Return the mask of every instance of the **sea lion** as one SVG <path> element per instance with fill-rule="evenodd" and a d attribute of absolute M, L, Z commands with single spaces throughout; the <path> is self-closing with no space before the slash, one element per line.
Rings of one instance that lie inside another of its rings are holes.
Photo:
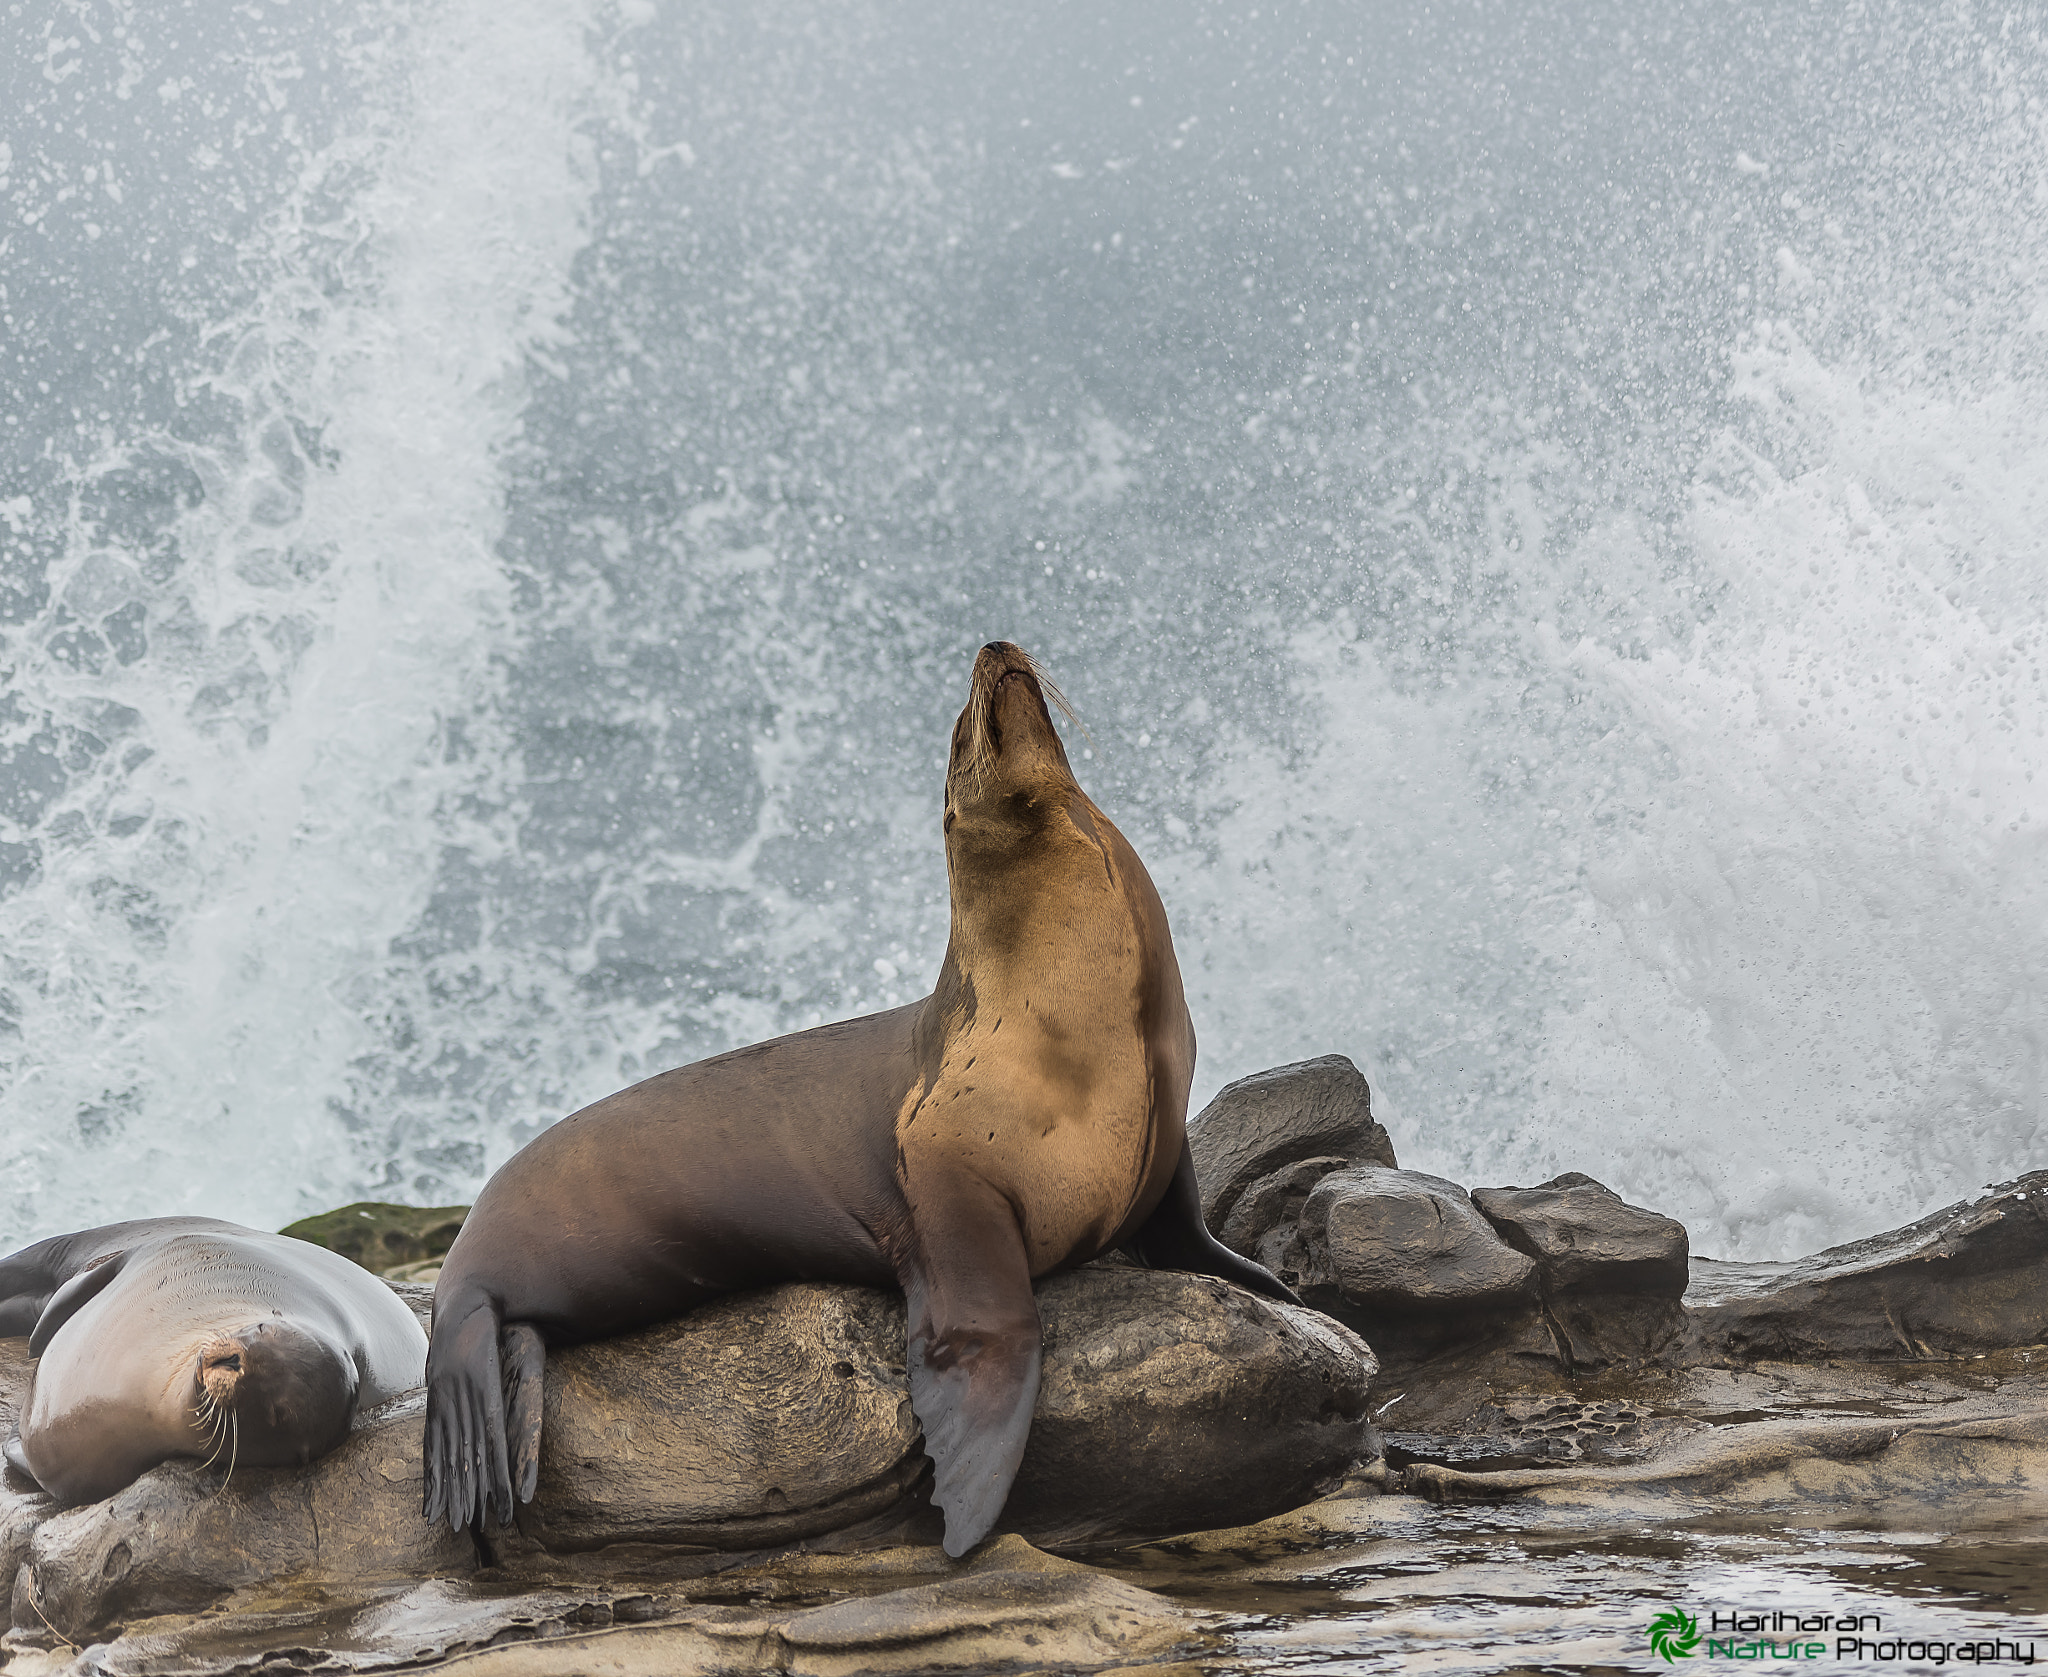
<path fill-rule="evenodd" d="M 104 1499 L 163 1461 L 181 1455 L 256 1466 L 302 1465 L 339 1444 L 357 1413 L 421 1383 L 427 1340 L 412 1312 L 382 1281 L 343 1257 L 303 1241 L 204 1218 L 159 1218 L 120 1223 L 42 1241 L 0 1261 L 0 1334 L 28 1333 L 35 1362 L 5 1454 L 8 1463 L 68 1505 Z"/>
<path fill-rule="evenodd" d="M 427 1379 L 425 1516 L 463 1527 L 532 1499 L 538 1475 L 544 1348 L 629 1331 L 733 1290 L 798 1279 L 901 1286 L 909 1298 L 909 1391 L 933 1464 L 947 1552 L 958 1557 L 987 1535 L 1001 1510 L 1024 1447 L 1040 1378 L 1040 1330 L 1032 1279 L 1121 1247 L 1145 1264 L 1216 1274 L 1281 1300 L 1295 1296 L 1265 1270 L 1221 1246 L 1205 1228 L 1183 1124 L 1196 1046 L 1163 906 L 1135 851 L 1077 784 L 1046 704 L 1047 681 L 1018 646 L 992 642 L 977 654 L 969 699 L 953 730 L 943 823 L 951 903 L 951 934 L 934 993 L 907 1006 L 798 1033 L 655 1076 L 560 1121 L 518 1152 L 489 1180 L 447 1256 L 436 1289 Z"/>

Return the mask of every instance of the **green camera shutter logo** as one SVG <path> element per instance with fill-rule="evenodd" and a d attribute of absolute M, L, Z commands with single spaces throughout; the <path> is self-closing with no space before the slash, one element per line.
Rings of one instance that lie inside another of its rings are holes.
<path fill-rule="evenodd" d="M 1655 1615 L 1648 1629 L 1652 1652 L 1669 1662 L 1691 1657 L 1701 1637 L 1696 1618 L 1679 1610 L 1669 1610 Z"/>

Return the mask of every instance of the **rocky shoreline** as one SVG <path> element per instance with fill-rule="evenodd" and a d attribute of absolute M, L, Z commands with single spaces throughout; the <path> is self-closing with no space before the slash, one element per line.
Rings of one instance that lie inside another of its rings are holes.
<path fill-rule="evenodd" d="M 471 1539 L 420 1520 L 420 1393 L 364 1417 L 341 1448 L 303 1471 L 235 1472 L 171 1462 L 106 1502 L 64 1512 L 12 1481 L 0 1485 L 0 1578 L 13 1581 L 0 1671 L 158 1674 L 330 1670 L 830 1672 L 1120 1666 L 1215 1657 L 1230 1620 L 1173 1583 L 1188 1567 L 1316 1576 L 1334 1551 L 1369 1550 L 1389 1521 L 1464 1506 L 1749 1519 L 1795 1505 L 1809 1524 L 1860 1528 L 1908 1516 L 1930 1530 L 2038 1525 L 2048 1489 L 2048 1170 L 1890 1233 L 1784 1264 L 1728 1264 L 1691 1256 L 1684 1227 L 1576 1172 L 1536 1186 L 1472 1189 L 1400 1167 L 1357 1069 L 1335 1055 L 1234 1083 L 1189 1125 L 1212 1230 L 1288 1279 L 1315 1310 L 1278 1306 L 1211 1279 L 1101 1262 L 1041 1284 L 1047 1367 L 1030 1446 L 997 1539 L 960 1564 L 942 1556 L 903 1376 L 903 1299 L 854 1287 L 794 1286 L 734 1297 L 647 1332 L 550 1358 L 541 1492 L 511 1526 Z M 295 1228 L 386 1274 L 417 1312 L 462 1209 L 349 1208 Z M 27 1369 L 25 1340 L 0 1340 L 0 1426 L 10 1420 Z"/>

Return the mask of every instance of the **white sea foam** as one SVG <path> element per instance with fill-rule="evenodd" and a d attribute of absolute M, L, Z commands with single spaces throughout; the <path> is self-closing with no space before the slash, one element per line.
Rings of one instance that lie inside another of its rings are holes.
<path fill-rule="evenodd" d="M 1729 433 L 1707 464 L 1684 527 L 1686 575 L 1717 607 L 1684 634 L 1621 650 L 1596 636 L 1567 642 L 1539 617 L 1510 687 L 1481 674 L 1444 690 L 1399 691 L 1353 623 L 1301 631 L 1295 679 L 1324 715 L 1314 748 L 1298 763 L 1242 746 L 1207 791 L 1211 852 L 1170 864 L 1179 897 L 1197 904 L 1190 985 L 1217 1077 L 1288 1055 L 1351 1047 L 1370 1072 L 1407 1161 L 1475 1183 L 1585 1170 L 1688 1221 L 1700 1250 L 1780 1258 L 1897 1223 L 2048 1159 L 2043 1025 L 2048 1023 L 2048 614 L 2036 485 L 2048 481 L 2048 410 L 2032 388 L 1932 394 L 1822 365 L 1786 326 L 1761 323 L 1734 361 L 1736 389 L 1794 428 L 1809 462 L 1789 476 Z"/>
<path fill-rule="evenodd" d="M 527 348 L 556 332 L 588 187 L 573 141 L 590 71 L 576 8 L 542 3 L 442 6 L 413 26 L 394 7 L 352 63 L 369 93 L 329 145 L 285 159 L 295 177 L 238 255 L 260 284 L 248 311 L 212 324 L 181 400 L 212 402 L 234 417 L 211 444 L 166 432 L 106 439 L 79 474 L 90 485 L 152 457 L 191 472 L 203 494 L 154 534 L 184 557 L 174 577 L 150 586 L 146 558 L 74 517 L 52 577 L 78 617 L 96 618 L 124 596 L 151 598 L 149 657 L 85 675 L 48 653 L 48 621 L 16 642 L 18 715 L 115 736 L 96 772 L 77 774 L 44 818 L 41 875 L 1 908 L 10 994 L 19 1010 L 7 1102 L 1 1220 L 18 1236 L 144 1211 L 203 1210 L 263 1223 L 351 1193 L 364 1167 L 336 1105 L 354 1060 L 374 1044 L 388 949 L 424 904 L 441 846 L 467 830 L 460 799 L 473 788 L 459 727 L 489 690 L 507 616 L 497 451 L 517 430 Z"/>

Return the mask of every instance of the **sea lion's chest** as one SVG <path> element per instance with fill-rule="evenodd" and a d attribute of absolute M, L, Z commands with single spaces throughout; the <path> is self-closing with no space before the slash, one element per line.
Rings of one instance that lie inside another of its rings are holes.
<path fill-rule="evenodd" d="M 953 1019 L 936 1066 L 912 1093 L 898 1128 L 905 1168 L 963 1169 L 997 1187 L 1017 1210 L 1034 1276 L 1104 1251 L 1141 1196 L 1164 1184 L 1157 1165 L 1163 1152 L 1178 1153 L 1179 1136 L 1163 1137 L 1167 1120 L 1158 1081 L 1151 1035 L 1161 1003 L 1145 952 L 1127 918 L 1099 914 L 1026 960 L 989 964 L 976 973 L 972 1005 Z"/>

